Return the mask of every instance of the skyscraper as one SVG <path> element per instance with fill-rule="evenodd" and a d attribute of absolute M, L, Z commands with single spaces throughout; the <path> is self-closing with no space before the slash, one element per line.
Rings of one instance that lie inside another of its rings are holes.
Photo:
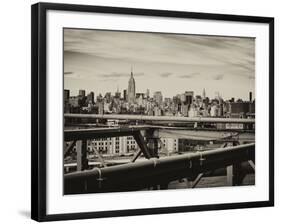
<path fill-rule="evenodd" d="M 133 72 L 131 68 L 131 76 L 128 83 L 128 102 L 130 103 L 134 103 L 135 101 L 135 95 L 136 91 L 135 86 L 135 81 L 133 76 Z"/>
<path fill-rule="evenodd" d="M 206 97 L 206 92 L 204 87 L 202 97 L 204 100 Z"/>
<path fill-rule="evenodd" d="M 85 90 L 79 90 L 79 96 L 81 97 L 85 97 L 86 93 Z"/>
<path fill-rule="evenodd" d="M 146 97 L 148 100 L 150 96 L 150 92 L 148 88 L 146 91 Z"/>
<path fill-rule="evenodd" d="M 67 102 L 69 100 L 70 94 L 70 90 L 64 89 L 64 102 Z"/>
<path fill-rule="evenodd" d="M 194 96 L 194 92 L 192 91 L 185 91 L 185 93 L 181 94 L 180 98 L 182 103 L 184 104 L 188 104 L 188 105 L 192 104 Z"/>
<path fill-rule="evenodd" d="M 119 87 L 118 85 L 117 90 L 115 94 L 115 98 L 116 98 L 120 99 L 121 97 L 121 92 L 119 92 Z"/>
<path fill-rule="evenodd" d="M 249 92 L 249 102 L 252 102 L 252 92 Z"/>
<path fill-rule="evenodd" d="M 93 105 L 94 101 L 94 92 L 90 92 L 87 96 L 87 101 L 88 103 L 92 103 Z"/>
<path fill-rule="evenodd" d="M 163 97 L 161 91 L 156 91 L 154 94 L 153 99 L 154 97 L 155 102 L 159 105 L 161 105 L 163 101 Z"/>
<path fill-rule="evenodd" d="M 127 100 L 127 90 L 125 88 L 123 91 L 123 98 L 126 102 Z"/>

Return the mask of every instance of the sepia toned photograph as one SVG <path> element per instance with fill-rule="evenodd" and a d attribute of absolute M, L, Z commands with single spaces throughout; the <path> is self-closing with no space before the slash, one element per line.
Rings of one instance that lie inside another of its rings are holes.
<path fill-rule="evenodd" d="M 249 37 L 196 35 L 192 34 L 158 33 L 86 29 L 63 28 L 63 75 L 64 85 L 63 94 L 64 138 L 63 155 L 64 195 L 75 194 L 182 189 L 221 187 L 236 187 L 255 185 L 255 38 Z"/>

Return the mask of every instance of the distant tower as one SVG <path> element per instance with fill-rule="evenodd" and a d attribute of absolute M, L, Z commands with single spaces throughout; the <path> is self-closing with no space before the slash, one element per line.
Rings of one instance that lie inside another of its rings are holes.
<path fill-rule="evenodd" d="M 130 103 L 134 103 L 135 101 L 135 92 L 136 94 L 135 85 L 135 80 L 134 80 L 132 68 L 131 69 L 131 76 L 128 83 L 128 102 Z"/>
<path fill-rule="evenodd" d="M 249 101 L 252 102 L 252 92 L 249 92 Z"/>
<path fill-rule="evenodd" d="M 125 88 L 123 91 L 123 98 L 126 102 L 127 100 L 127 90 Z"/>
<path fill-rule="evenodd" d="M 207 98 L 206 97 L 205 87 L 203 90 L 203 94 L 202 95 L 203 99 Z"/>
<path fill-rule="evenodd" d="M 150 95 L 149 97 L 150 93 L 149 89 L 147 89 L 146 94 L 146 98 L 149 99 Z"/>
<path fill-rule="evenodd" d="M 121 93 L 119 91 L 119 84 L 117 87 L 117 92 L 116 90 L 115 97 L 117 98 L 121 98 Z"/>
<path fill-rule="evenodd" d="M 79 96 L 81 97 L 85 97 L 86 93 L 85 90 L 79 90 Z"/>

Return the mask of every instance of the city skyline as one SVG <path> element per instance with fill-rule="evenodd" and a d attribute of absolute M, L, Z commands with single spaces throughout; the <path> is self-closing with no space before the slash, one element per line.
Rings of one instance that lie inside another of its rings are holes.
<path fill-rule="evenodd" d="M 249 94 L 251 94 L 251 96 L 252 100 L 256 100 L 253 97 L 253 92 L 248 92 L 248 94 L 247 98 L 243 99 L 244 98 L 238 98 L 232 97 L 228 99 L 223 98 L 220 92 L 215 92 L 215 96 L 213 98 L 208 96 L 208 95 L 205 88 L 203 88 L 202 92 L 197 94 L 192 90 L 187 91 L 180 93 L 175 94 L 177 95 L 171 96 L 164 96 L 161 91 L 151 91 L 150 89 L 146 89 L 146 91 L 142 93 L 138 92 L 134 92 L 134 98 L 136 98 L 138 94 L 142 94 L 147 96 L 149 92 L 149 96 L 153 98 L 155 94 L 160 93 L 162 94 L 163 99 L 168 98 L 173 99 L 171 98 L 176 97 L 183 94 L 187 92 L 192 92 L 194 96 L 200 96 L 204 98 L 215 99 L 218 97 L 224 100 L 230 100 L 234 99 L 235 100 L 239 100 L 248 101 L 249 99 Z M 122 89 L 120 90 L 118 85 L 116 90 L 111 91 L 109 90 L 103 93 L 98 93 L 93 90 L 87 90 L 80 88 L 76 90 L 78 91 L 73 91 L 71 94 L 71 90 L 67 89 L 63 89 L 66 91 L 69 91 L 69 96 L 74 97 L 81 95 L 81 92 L 84 92 L 85 96 L 92 93 L 94 94 L 94 98 L 96 99 L 100 96 L 105 97 L 109 92 L 113 97 L 116 93 L 120 93 L 121 98 L 124 97 L 124 91 L 126 91 L 127 96 L 125 97 L 128 97 L 128 93 L 130 82 L 132 79 L 132 77 L 134 81 L 133 73 L 131 69 L 130 78 L 128 84 L 128 88 Z M 136 85 L 134 82 L 134 86 Z"/>
<path fill-rule="evenodd" d="M 94 91 L 97 96 L 100 92 L 103 95 L 107 92 L 115 93 L 118 87 L 120 92 L 128 88 L 128 80 L 130 76 L 131 66 L 133 66 L 134 77 L 136 81 L 136 93 L 145 93 L 148 88 L 151 94 L 157 91 L 161 91 L 164 97 L 172 97 L 180 93 L 187 91 L 193 91 L 197 95 L 201 95 L 204 87 L 208 96 L 213 99 L 218 91 L 224 99 L 236 98 L 247 99 L 249 92 L 253 92 L 253 99 L 255 96 L 254 39 L 250 38 L 226 37 L 201 36 L 191 35 L 160 34 L 127 32 L 85 30 L 64 29 L 64 88 L 70 90 L 70 95 L 77 95 L 79 89 L 85 89 L 87 92 Z"/>
<path fill-rule="evenodd" d="M 69 91 L 70 91 L 70 97 L 74 97 L 79 96 L 79 92 L 82 90 L 83 92 L 84 90 L 86 95 L 92 93 L 94 93 L 95 99 L 101 94 L 102 98 L 103 96 L 104 98 L 107 93 L 111 93 L 113 97 L 116 92 L 120 93 L 122 99 L 124 92 L 122 91 L 126 90 L 127 92 L 127 89 L 119 89 L 119 86 L 117 86 L 117 89 L 113 91 L 110 91 L 110 90 L 103 93 L 98 93 L 93 90 L 87 90 L 80 88 L 76 90 L 72 91 L 69 89 L 63 89 Z M 194 96 L 201 96 L 201 98 L 204 94 L 203 93 L 207 91 L 205 90 L 207 89 L 203 88 L 201 94 L 199 92 L 198 94 L 194 91 L 192 90 L 181 92 L 178 93 L 173 96 L 166 96 L 161 93 L 163 92 L 161 91 L 152 91 L 152 93 L 150 89 L 146 89 L 149 91 L 151 97 L 153 98 L 153 95 L 158 92 L 159 92 L 162 94 L 163 98 L 163 99 L 168 98 L 172 99 L 172 98 L 180 95 L 185 93 L 186 92 L 193 92 L 194 94 Z M 220 93 L 221 92 L 215 92 L 214 97 L 210 97 L 206 92 L 205 95 L 205 96 L 210 99 L 217 99 L 217 97 L 218 95 L 215 94 L 219 93 L 219 96 L 221 98 L 224 100 L 231 100 L 232 98 L 236 100 L 250 101 L 249 100 L 249 94 L 252 94 L 253 97 L 253 92 L 250 91 L 246 97 L 244 98 L 235 98 L 234 96 L 229 98 L 224 98 Z M 146 91 L 142 93 L 136 92 L 136 94 L 144 94 L 144 95 L 148 92 Z M 252 101 L 256 99 L 252 97 Z"/>

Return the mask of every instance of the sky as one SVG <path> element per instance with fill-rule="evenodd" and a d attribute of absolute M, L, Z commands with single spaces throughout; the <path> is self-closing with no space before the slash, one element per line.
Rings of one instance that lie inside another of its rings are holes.
<path fill-rule="evenodd" d="M 207 97 L 213 98 L 218 94 L 226 100 L 232 97 L 248 100 L 250 90 L 255 97 L 255 38 L 210 36 L 179 34 L 172 34 L 97 30 L 75 29 L 64 29 L 64 89 L 69 89 L 71 95 L 77 95 L 79 89 L 84 89 L 88 92 L 93 91 L 97 96 L 100 92 L 103 96 L 107 92 L 115 93 L 119 87 L 120 92 L 127 88 L 132 67 L 136 85 L 136 91 L 145 93 L 148 88 L 151 96 L 156 91 L 161 91 L 164 97 L 171 97 L 189 91 L 194 91 L 195 95 L 201 95 L 205 87 Z"/>

